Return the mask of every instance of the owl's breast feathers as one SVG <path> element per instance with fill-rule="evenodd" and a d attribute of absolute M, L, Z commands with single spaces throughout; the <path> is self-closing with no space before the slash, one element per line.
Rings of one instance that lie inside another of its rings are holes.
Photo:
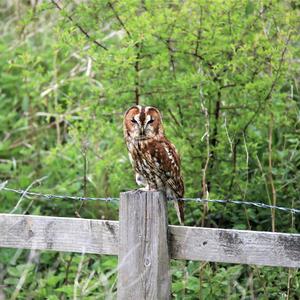
<path fill-rule="evenodd" d="M 176 198 L 182 198 L 184 194 L 184 186 L 180 171 L 180 158 L 176 150 L 175 146 L 170 143 L 164 136 L 157 138 L 153 138 L 140 141 L 135 141 L 127 145 L 132 158 L 132 162 L 136 172 L 144 176 L 149 183 L 157 181 L 157 177 L 159 180 L 165 188 L 170 189 Z"/>

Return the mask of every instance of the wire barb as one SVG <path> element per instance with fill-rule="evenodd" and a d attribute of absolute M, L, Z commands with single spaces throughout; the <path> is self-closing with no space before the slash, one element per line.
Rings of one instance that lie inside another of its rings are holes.
<path fill-rule="evenodd" d="M 0 191 L 2 190 L 19 194 L 26 198 L 30 198 L 30 196 L 39 197 L 45 198 L 49 200 L 54 199 L 74 200 L 85 201 L 102 201 L 111 202 L 118 201 L 120 198 L 108 197 L 88 197 L 72 196 L 66 195 L 46 194 L 34 192 L 29 192 L 25 190 L 19 190 L 5 187 L 5 185 L 0 187 Z M 251 206 L 262 208 L 276 209 L 294 214 L 300 214 L 300 209 L 291 208 L 278 206 L 270 205 L 264 203 L 232 200 L 214 199 L 189 198 L 182 198 L 176 200 L 191 201 L 205 203 L 216 203 L 231 204 Z"/>

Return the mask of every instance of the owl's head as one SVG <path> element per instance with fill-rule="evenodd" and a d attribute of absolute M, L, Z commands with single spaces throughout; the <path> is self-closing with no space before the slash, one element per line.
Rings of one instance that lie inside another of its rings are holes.
<path fill-rule="evenodd" d="M 161 114 L 157 108 L 148 106 L 143 106 L 137 105 L 128 109 L 125 114 L 124 119 L 124 133 L 125 137 L 129 137 L 138 140 L 144 140 L 156 137 L 163 134 L 163 130 Z"/>

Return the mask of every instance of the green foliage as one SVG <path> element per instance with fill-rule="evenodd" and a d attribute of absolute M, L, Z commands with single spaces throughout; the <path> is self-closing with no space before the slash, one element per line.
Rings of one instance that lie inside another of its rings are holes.
<path fill-rule="evenodd" d="M 81 299 L 103 299 L 114 295 L 116 291 L 116 269 L 115 269 L 117 258 L 108 256 L 90 255 L 87 257 L 77 254 L 47 253 L 38 253 L 33 251 L 27 255 L 27 251 L 17 251 L 18 260 L 28 260 L 27 263 L 19 264 L 17 260 L 12 260 L 7 262 L 7 268 L 3 271 L 5 291 L 10 295 L 17 296 L 17 299 L 28 299 L 29 297 L 35 299 L 69 299 L 76 295 Z M 21 286 L 22 290 L 20 293 L 16 292 L 16 288 L 22 280 L 23 277 L 24 281 Z M 8 251 L 1 249 L 1 254 Z"/>
<path fill-rule="evenodd" d="M 19 1 L 3 1 L 0 5 L 0 136 L 0 180 L 8 180 L 11 187 L 26 188 L 47 193 L 98 196 L 118 196 L 120 191 L 132 189 L 136 187 L 122 136 L 122 120 L 124 111 L 135 102 L 156 106 L 162 111 L 167 135 L 180 151 L 187 197 L 208 197 L 212 198 L 255 201 L 299 208 L 300 149 L 299 43 L 299 5 L 294 1 L 260 0 L 197 1 L 125 0 L 112 2 L 95 0 L 83 2 L 67 0 L 59 2 L 59 8 L 49 0 L 42 3 Z M 3 286 L 7 296 L 19 299 L 68 299 L 76 296 L 83 299 L 101 299 L 114 297 L 116 257 L 54 253 L 30 253 L 26 251 L 0 249 L 0 293 Z M 296 299 L 300 289 L 299 272 L 284 269 L 187 262 L 172 262 L 174 299 L 287 299 Z M 245 208 L 233 205 L 209 204 L 207 212 L 200 203 L 187 203 L 186 212 L 187 225 L 292 232 L 299 232 L 300 219 L 280 211 L 273 215 L 266 209 Z M 100 202 L 76 203 L 59 200 L 23 199 L 14 212 L 46 215 L 117 219 L 117 206 Z M 18 201 L 16 195 L 1 191 L 0 197 L 1 212 L 11 212 Z M 170 222 L 177 222 L 175 213 L 170 206 Z M 24 282 L 20 283 L 19 277 L 24 275 Z"/>

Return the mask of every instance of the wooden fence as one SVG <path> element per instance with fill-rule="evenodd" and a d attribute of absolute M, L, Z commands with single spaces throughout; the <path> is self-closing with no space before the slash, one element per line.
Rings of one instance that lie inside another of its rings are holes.
<path fill-rule="evenodd" d="M 169 259 L 177 259 L 232 263 L 290 267 L 300 267 L 300 234 L 293 234 L 194 227 L 168 225 L 166 202 L 162 193 L 158 192 L 127 192 L 120 195 L 119 221 L 97 220 L 70 218 L 23 215 L 0 214 L 0 247 L 46 250 L 86 253 L 118 255 L 118 299 L 169 299 L 171 291 L 169 264 Z"/>

